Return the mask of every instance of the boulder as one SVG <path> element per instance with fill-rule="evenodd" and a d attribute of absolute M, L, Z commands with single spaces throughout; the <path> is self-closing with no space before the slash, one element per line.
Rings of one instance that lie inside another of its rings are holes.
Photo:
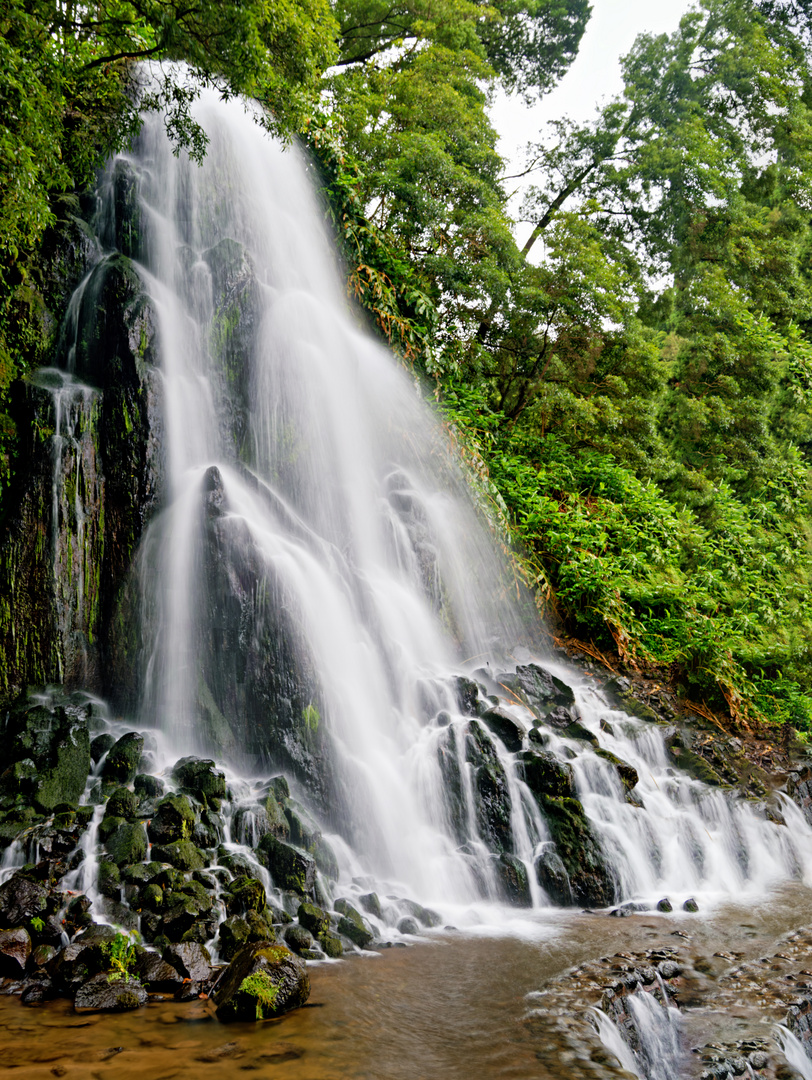
<path fill-rule="evenodd" d="M 309 894 L 315 885 L 316 877 L 316 863 L 313 857 L 277 839 L 271 834 L 266 834 L 259 844 L 258 855 L 262 856 L 277 888 L 293 891 L 303 896 Z"/>
<path fill-rule="evenodd" d="M 423 926 L 433 928 L 441 925 L 442 919 L 439 913 L 427 908 L 412 900 L 406 899 L 402 899 L 398 902 L 410 915 L 418 920 Z"/>
<path fill-rule="evenodd" d="M 153 845 L 152 854 L 154 859 L 162 862 L 166 862 L 178 869 L 185 872 L 203 869 L 206 865 L 206 861 L 200 850 L 189 840 L 178 840 L 169 844 L 161 845 Z"/>
<path fill-rule="evenodd" d="M 524 734 L 524 730 L 506 710 L 498 706 L 481 713 L 481 720 L 492 732 L 498 736 L 508 750 L 513 753 L 521 750 Z"/>
<path fill-rule="evenodd" d="M 123 785 L 131 782 L 137 773 L 144 745 L 144 737 L 136 732 L 129 732 L 122 736 L 109 751 L 103 767 L 102 774 L 103 778 L 110 780 L 116 780 Z"/>
<path fill-rule="evenodd" d="M 19 870 L 0 887 L 0 926 L 11 928 L 18 927 L 27 922 L 33 917 L 43 917 L 49 906 L 50 893 L 46 886 L 40 882 L 32 880 Z"/>
<path fill-rule="evenodd" d="M 39 696 L 35 701 L 22 697 L 6 713 L 3 737 L 4 761 L 10 763 L 2 775 L 2 786 L 8 793 L 28 797 L 40 812 L 50 815 L 60 803 L 75 806 L 83 793 L 91 765 L 87 707 L 78 706 L 69 698 L 53 698 L 45 703 Z"/>
<path fill-rule="evenodd" d="M 90 979 L 77 990 L 74 1002 L 76 1010 L 125 1011 L 135 1009 L 146 1004 L 148 1000 L 148 993 L 137 979 L 111 979 L 107 973 L 101 972 Z"/>
<path fill-rule="evenodd" d="M 147 774 L 141 773 L 135 776 L 134 781 L 134 790 L 136 795 L 143 799 L 154 799 L 159 798 L 164 794 L 165 788 L 164 782 L 159 778 Z"/>
<path fill-rule="evenodd" d="M 492 852 L 499 853 L 512 850 L 511 802 L 506 774 L 495 748 L 486 729 L 477 721 L 471 721 L 466 725 L 465 744 L 466 761 L 473 767 L 473 784 L 477 826 L 481 839 Z"/>
<path fill-rule="evenodd" d="M 415 936 L 419 935 L 420 931 L 420 928 L 416 920 L 408 916 L 405 916 L 400 919 L 397 924 L 397 929 L 401 934 Z"/>
<path fill-rule="evenodd" d="M 97 884 L 100 893 L 104 896 L 114 899 L 119 899 L 121 896 L 121 874 L 118 865 L 114 862 L 104 859 L 99 863 L 98 880 Z"/>
<path fill-rule="evenodd" d="M 110 926 L 91 925 L 45 965 L 46 969 L 54 984 L 70 993 L 74 993 L 92 977 L 108 970 L 110 943 L 116 939 L 116 930 Z"/>
<path fill-rule="evenodd" d="M 192 756 L 180 759 L 173 768 L 173 777 L 182 789 L 206 802 L 223 799 L 226 795 L 225 775 L 216 769 L 214 761 L 209 759 L 200 759 Z"/>
<path fill-rule="evenodd" d="M 580 802 L 575 798 L 543 796 L 538 802 L 545 816 L 557 852 L 566 870 L 575 902 L 587 907 L 606 907 L 615 902 L 617 889 L 614 876 Z"/>
<path fill-rule="evenodd" d="M 148 828 L 149 838 L 153 843 L 168 844 L 178 840 L 187 839 L 192 835 L 196 821 L 195 812 L 187 796 L 183 795 L 170 795 L 162 799 L 159 803 L 155 814 L 150 821 Z"/>
<path fill-rule="evenodd" d="M 313 936 L 306 928 L 294 923 L 286 927 L 284 934 L 284 940 L 287 946 L 294 952 L 300 955 L 305 955 L 305 958 L 309 958 L 307 954 L 312 953 L 314 942 Z"/>
<path fill-rule="evenodd" d="M 498 676 L 497 681 L 513 693 L 541 719 L 545 718 L 549 712 L 557 706 L 570 707 L 574 705 L 574 695 L 572 689 L 560 680 L 536 664 L 518 665 L 514 673 L 506 673 Z"/>
<path fill-rule="evenodd" d="M 232 916 L 220 924 L 219 930 L 218 947 L 221 958 L 226 961 L 231 960 L 244 945 L 249 942 L 251 930 L 246 920 L 238 916 Z"/>
<path fill-rule="evenodd" d="M 312 903 L 305 902 L 300 904 L 297 913 L 297 917 L 300 924 L 318 938 L 323 933 L 330 930 L 330 917 L 326 911 Z"/>
<path fill-rule="evenodd" d="M 331 931 L 326 931 L 318 937 L 319 944 L 326 956 L 332 959 L 340 958 L 343 954 L 344 949 L 339 935 Z"/>
<path fill-rule="evenodd" d="M 245 946 L 234 956 L 212 995 L 218 1018 L 224 1021 L 257 1021 L 278 1016 L 305 1003 L 310 995 L 310 982 L 305 965 L 283 946 L 266 942 L 260 942 Z"/>
<path fill-rule="evenodd" d="M 105 732 L 95 737 L 90 744 L 90 752 L 92 760 L 96 765 L 115 744 L 116 740 L 112 734 Z"/>
<path fill-rule="evenodd" d="M 227 910 L 230 915 L 243 914 L 249 911 L 263 912 L 267 903 L 267 895 L 263 884 L 254 878 L 246 875 L 235 878 L 228 886 L 223 896 Z"/>
<path fill-rule="evenodd" d="M 639 776 L 635 768 L 609 751 L 602 748 L 598 748 L 594 751 L 598 756 L 607 761 L 614 766 L 623 787 L 625 793 L 627 794 L 636 786 L 639 781 Z"/>
<path fill-rule="evenodd" d="M 168 945 L 163 954 L 163 959 L 174 968 L 183 977 L 199 983 L 208 982 L 212 976 L 212 969 L 211 956 L 206 948 L 201 944 L 189 942 Z"/>
<path fill-rule="evenodd" d="M 109 815 L 118 817 L 128 821 L 134 819 L 138 808 L 139 799 L 137 795 L 125 787 L 119 787 L 109 796 L 105 811 L 105 816 Z"/>
<path fill-rule="evenodd" d="M 31 953 L 31 940 L 27 931 L 23 928 L 0 931 L 0 976 L 17 979 L 22 976 Z"/>
<path fill-rule="evenodd" d="M 561 858 L 555 849 L 554 844 L 550 843 L 545 846 L 535 861 L 534 866 L 538 883 L 544 890 L 552 903 L 556 906 L 569 907 L 575 903 L 567 871 Z"/>
<path fill-rule="evenodd" d="M 143 986 L 147 987 L 152 991 L 167 993 L 173 993 L 183 982 L 184 976 L 174 967 L 165 961 L 159 952 L 140 949 L 134 967 L 135 973 Z"/>
<path fill-rule="evenodd" d="M 558 797 L 572 797 L 575 792 L 574 776 L 572 766 L 558 759 L 552 752 L 542 750 L 527 750 L 519 755 L 519 771 L 522 778 L 534 796 L 537 802 L 547 796 Z"/>
<path fill-rule="evenodd" d="M 312 855 L 319 870 L 330 878 L 337 879 L 339 875 L 338 863 L 334 853 L 328 842 L 323 837 L 320 827 L 312 817 L 304 808 L 288 798 L 285 805 L 284 813 L 289 825 L 289 836 L 292 843 Z"/>
<path fill-rule="evenodd" d="M 342 916 L 338 924 L 338 933 L 348 938 L 360 948 L 364 948 L 371 944 L 373 935 L 368 925 L 359 913 L 348 900 L 341 898 L 336 901 L 334 907 Z"/>
<path fill-rule="evenodd" d="M 146 858 L 147 850 L 147 835 L 143 824 L 139 823 L 129 824 L 125 823 L 120 825 L 112 835 L 107 838 L 105 846 L 111 858 L 119 867 L 141 862 Z"/>
<path fill-rule="evenodd" d="M 514 855 L 503 853 L 495 860 L 495 868 L 502 892 L 506 899 L 515 906 L 532 907 L 532 901 L 526 865 Z"/>
<path fill-rule="evenodd" d="M 372 915 L 378 919 L 383 921 L 383 914 L 380 900 L 377 894 L 373 892 L 361 895 L 358 899 L 361 906 L 367 913 Z"/>

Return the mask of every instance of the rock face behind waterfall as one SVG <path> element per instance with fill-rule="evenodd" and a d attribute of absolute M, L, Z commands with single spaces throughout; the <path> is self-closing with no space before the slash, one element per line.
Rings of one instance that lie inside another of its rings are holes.
<path fill-rule="evenodd" d="M 122 600 L 138 543 L 158 504 L 163 472 L 161 403 L 158 374 L 154 366 L 155 323 L 149 299 L 128 258 L 118 255 L 97 262 L 74 297 L 57 350 L 61 370 L 44 369 L 18 393 L 15 419 L 21 439 L 19 475 L 7 501 L 12 510 L 5 526 L 0 567 L 0 691 L 7 695 L 36 683 L 59 682 L 68 687 L 89 689 L 131 703 L 136 699 L 131 667 L 133 623 Z"/>

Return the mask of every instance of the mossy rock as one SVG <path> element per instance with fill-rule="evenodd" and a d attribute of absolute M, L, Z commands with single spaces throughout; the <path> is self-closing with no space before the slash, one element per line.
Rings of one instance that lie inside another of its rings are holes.
<path fill-rule="evenodd" d="M 545 796 L 560 797 L 571 797 L 575 791 L 574 776 L 572 767 L 558 758 L 552 752 L 541 750 L 524 751 L 519 757 L 520 774 L 537 801 Z"/>
<path fill-rule="evenodd" d="M 225 774 L 216 769 L 215 761 L 208 759 L 202 759 L 192 756 L 180 759 L 173 768 L 173 776 L 181 788 L 207 802 L 218 802 L 226 796 L 226 787 Z"/>
<path fill-rule="evenodd" d="M 286 945 L 294 952 L 301 956 L 304 953 L 308 953 L 312 951 L 314 942 L 313 935 L 303 926 L 294 923 L 286 927 L 284 934 L 284 940 Z"/>
<path fill-rule="evenodd" d="M 289 799 L 286 803 L 284 813 L 289 825 L 289 835 L 292 843 L 314 857 L 318 869 L 329 878 L 337 879 L 339 875 L 338 863 L 332 848 L 324 838 L 319 825 L 301 805 Z"/>
<path fill-rule="evenodd" d="M 115 737 L 107 731 L 95 737 L 90 744 L 90 749 L 92 761 L 97 764 L 111 748 L 115 745 L 116 741 Z"/>
<path fill-rule="evenodd" d="M 532 907 L 532 902 L 527 869 L 523 862 L 515 856 L 507 853 L 502 853 L 495 861 L 496 874 L 503 894 L 509 903 L 522 907 Z"/>
<path fill-rule="evenodd" d="M 554 708 L 561 706 L 568 708 L 574 705 L 574 693 L 569 686 L 536 664 L 518 665 L 516 672 L 500 674 L 496 680 L 510 691 L 532 710 L 538 718 L 542 719 Z"/>
<path fill-rule="evenodd" d="M 342 916 L 338 924 L 338 932 L 346 937 L 360 948 L 365 948 L 373 942 L 373 935 L 368 925 L 359 913 L 348 900 L 341 898 L 335 902 L 335 909 Z"/>
<path fill-rule="evenodd" d="M 147 836 L 144 827 L 141 823 L 128 824 L 123 822 L 106 841 L 105 846 L 112 859 L 119 867 L 136 863 L 143 862 L 147 853 Z"/>
<path fill-rule="evenodd" d="M 134 781 L 134 790 L 137 795 L 142 798 L 154 799 L 163 796 L 165 789 L 164 782 L 159 778 L 148 774 L 140 773 L 135 776 Z"/>
<path fill-rule="evenodd" d="M 544 814 L 558 853 L 566 870 L 576 902 L 585 906 L 606 907 L 615 902 L 617 890 L 614 876 L 580 802 L 573 798 L 558 798 L 543 796 L 539 804 Z"/>
<path fill-rule="evenodd" d="M 119 787 L 109 798 L 105 810 L 105 816 L 110 815 L 129 821 L 135 819 L 139 801 L 138 796 L 126 787 Z"/>
<path fill-rule="evenodd" d="M 116 863 L 108 860 L 103 860 L 99 863 L 98 880 L 98 888 L 100 893 L 105 896 L 115 899 L 119 899 L 121 894 L 121 873 L 119 868 Z"/>
<path fill-rule="evenodd" d="M 249 911 L 263 912 L 267 903 L 267 897 L 263 884 L 254 878 L 245 875 L 236 878 L 228 885 L 223 897 L 229 914 L 244 914 Z"/>
<path fill-rule="evenodd" d="M 187 795 L 171 795 L 163 798 L 159 803 L 155 814 L 151 820 L 148 829 L 150 838 L 154 843 L 167 844 L 179 840 L 188 840 L 192 835 L 196 821 L 196 814 Z"/>
<path fill-rule="evenodd" d="M 149 883 L 142 887 L 139 891 L 138 897 L 141 908 L 156 912 L 160 911 L 163 905 L 164 892 L 157 884 Z"/>
<path fill-rule="evenodd" d="M 276 839 L 270 833 L 261 839 L 257 854 L 262 856 L 271 875 L 275 886 L 284 890 L 290 890 L 304 897 L 310 893 L 316 883 L 316 863 L 312 856 Z"/>
<path fill-rule="evenodd" d="M 322 949 L 326 956 L 332 959 L 337 959 L 341 957 L 344 951 L 340 936 L 332 931 L 326 931 L 319 935 L 317 939 Z"/>
<path fill-rule="evenodd" d="M 251 930 L 246 920 L 238 916 L 231 916 L 220 924 L 218 933 L 219 937 L 218 943 L 219 953 L 223 960 L 228 961 L 249 941 Z"/>
<path fill-rule="evenodd" d="M 152 852 L 153 858 L 163 862 L 167 862 L 175 868 L 185 872 L 202 869 L 206 865 L 206 861 L 201 851 L 190 840 L 179 840 L 163 845 L 154 845 Z"/>
<path fill-rule="evenodd" d="M 256 1021 L 275 1017 L 304 1004 L 310 995 L 310 983 L 306 968 L 289 949 L 277 944 L 259 942 L 245 946 L 236 953 L 212 994 L 218 1018 L 223 1021 Z"/>
<path fill-rule="evenodd" d="M 122 736 L 109 751 L 102 770 L 102 775 L 105 779 L 117 781 L 122 784 L 128 784 L 133 780 L 138 771 L 144 745 L 144 737 L 133 731 Z"/>
<path fill-rule="evenodd" d="M 106 842 L 119 828 L 127 823 L 125 818 L 106 813 L 99 825 L 98 834 L 99 838 L 102 842 Z"/>
<path fill-rule="evenodd" d="M 326 911 L 314 904 L 306 902 L 304 902 L 298 907 L 297 916 L 300 924 L 313 934 L 313 936 L 317 938 L 322 934 L 330 929 L 330 916 Z"/>

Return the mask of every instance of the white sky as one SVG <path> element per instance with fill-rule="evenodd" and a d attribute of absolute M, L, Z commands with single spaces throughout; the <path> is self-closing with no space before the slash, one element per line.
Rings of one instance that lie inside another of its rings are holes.
<path fill-rule="evenodd" d="M 524 165 L 524 151 L 528 143 L 539 140 L 545 121 L 565 116 L 584 121 L 590 117 L 599 103 L 619 92 L 622 86 L 619 59 L 629 51 L 637 35 L 644 32 L 657 33 L 672 32 L 677 29 L 681 17 L 693 4 L 688 0 L 592 0 L 593 11 L 576 60 L 557 88 L 532 109 L 527 109 L 520 99 L 500 95 L 491 109 L 492 121 L 500 135 L 499 150 L 507 160 L 508 173 L 519 173 Z M 511 206 L 514 213 L 518 213 L 518 200 L 513 200 Z M 508 182 L 509 191 L 517 182 Z M 526 230 L 519 225 L 518 233 Z"/>

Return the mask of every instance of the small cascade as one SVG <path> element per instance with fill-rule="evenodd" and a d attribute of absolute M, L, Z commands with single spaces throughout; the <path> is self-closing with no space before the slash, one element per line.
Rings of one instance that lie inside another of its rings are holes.
<path fill-rule="evenodd" d="M 812 1080 L 812 1060 L 808 1056 L 801 1041 L 786 1027 L 782 1025 L 777 1025 L 774 1032 L 774 1038 L 778 1048 L 792 1067 L 803 1080 Z"/>
<path fill-rule="evenodd" d="M 647 991 L 640 985 L 621 995 L 613 995 L 610 1000 L 612 1018 L 602 1009 L 592 1009 L 592 1016 L 600 1038 L 604 1045 L 618 1060 L 623 1068 L 627 1069 L 642 1080 L 679 1080 L 684 1074 L 681 1040 L 681 1019 L 679 1010 L 669 1004 L 668 990 L 661 976 L 657 975 L 657 985 L 653 991 Z"/>

